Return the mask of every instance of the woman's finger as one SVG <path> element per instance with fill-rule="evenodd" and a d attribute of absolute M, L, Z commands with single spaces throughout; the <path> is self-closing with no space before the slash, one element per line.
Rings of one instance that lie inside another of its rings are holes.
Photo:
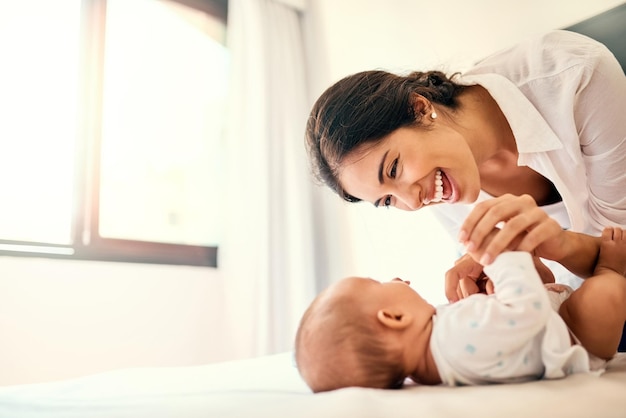
<path fill-rule="evenodd" d="M 518 227 L 533 221 L 539 214 L 533 212 L 537 207 L 533 199 L 529 195 L 515 196 L 507 194 L 502 196 L 479 203 L 468 216 L 464 222 L 461 228 L 460 238 L 462 243 L 467 246 L 468 251 L 474 251 L 482 246 L 485 238 L 497 227 L 517 216 L 524 214 L 517 222 L 518 232 L 523 231 Z"/>
<path fill-rule="evenodd" d="M 502 227 L 482 242 L 483 247 L 480 248 L 481 257 L 478 261 L 483 265 L 488 265 L 494 260 L 496 256 L 505 251 L 515 250 L 532 252 L 536 247 L 540 243 L 544 240 L 555 237 L 555 235 L 551 228 L 556 225 L 557 229 L 561 230 L 557 223 L 549 218 L 541 209 L 537 209 L 519 214 L 507 221 Z M 529 238 L 529 232 L 533 233 Z"/>

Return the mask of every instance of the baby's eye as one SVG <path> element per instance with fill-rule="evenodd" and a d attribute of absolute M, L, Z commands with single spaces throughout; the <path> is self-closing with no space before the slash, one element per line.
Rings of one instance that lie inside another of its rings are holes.
<path fill-rule="evenodd" d="M 392 165 L 389 176 L 392 178 L 395 178 L 396 176 L 397 167 L 398 163 L 398 159 L 395 159 Z"/>

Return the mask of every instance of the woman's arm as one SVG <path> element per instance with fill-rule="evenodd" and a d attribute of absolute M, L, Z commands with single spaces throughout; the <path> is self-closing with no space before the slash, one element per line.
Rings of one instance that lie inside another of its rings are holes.
<path fill-rule="evenodd" d="M 556 261 L 573 273 L 583 278 L 591 275 L 595 266 L 599 250 L 600 239 L 589 235 L 563 230 L 559 224 L 538 207 L 532 197 L 526 195 L 518 196 L 508 194 L 479 203 L 466 219 L 461 228 L 460 239 L 474 259 L 483 265 L 489 265 L 497 255 L 506 250 L 527 251 L 538 257 Z M 501 228 L 494 230 L 493 226 L 504 219 L 505 221 Z"/>
<path fill-rule="evenodd" d="M 537 256 L 556 261 L 573 273 L 580 277 L 585 278 L 591 276 L 596 265 L 600 246 L 600 237 L 594 237 L 586 234 L 567 231 L 562 231 L 561 236 L 553 242 L 549 240 L 541 244 L 535 248 L 534 253 Z"/>
<path fill-rule="evenodd" d="M 599 232 L 609 225 L 626 225 L 626 171 L 625 167 L 626 155 L 626 119 L 623 114 L 626 107 L 626 78 L 623 70 L 614 56 L 605 48 L 599 48 L 594 57 L 588 60 L 584 80 L 573 99 L 574 122 L 579 136 L 581 159 L 585 169 L 589 194 L 588 209 L 591 223 Z"/>
<path fill-rule="evenodd" d="M 481 262 L 488 250 L 497 255 L 506 250 L 530 251 L 535 257 L 535 264 L 544 283 L 554 281 L 554 276 L 550 277 L 549 272 L 543 265 L 537 265 L 539 257 L 556 261 L 576 275 L 583 278 L 589 277 L 593 273 L 599 252 L 600 238 L 585 234 L 562 230 L 555 220 L 546 216 L 541 222 L 543 234 L 536 233 L 532 235 L 522 231 L 508 242 L 507 234 L 512 232 L 506 230 L 506 224 L 500 229 L 492 229 L 482 241 L 480 247 L 472 246 L 468 249 L 468 253 L 457 262 L 454 267 L 446 272 L 445 281 L 445 290 L 446 296 L 450 302 L 454 302 L 478 291 L 476 281 L 483 276 L 483 266 Z M 501 251 L 496 253 L 493 243 L 497 240 L 495 247 L 506 241 L 506 247 Z"/>

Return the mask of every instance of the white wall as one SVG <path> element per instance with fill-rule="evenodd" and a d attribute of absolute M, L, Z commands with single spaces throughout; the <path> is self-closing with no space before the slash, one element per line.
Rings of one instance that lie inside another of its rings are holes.
<path fill-rule="evenodd" d="M 248 332 L 244 323 L 233 326 L 221 314 L 225 279 L 218 269 L 89 262 L 74 262 L 29 258 L 0 257 L 0 385 L 44 381 L 76 376 L 120 367 L 200 364 L 232 358 L 231 332 Z M 491 0 L 450 0 L 446 2 L 403 0 L 310 0 L 314 48 L 310 71 L 315 95 L 332 82 L 349 73 L 370 68 L 402 69 L 409 68 L 422 69 L 448 62 L 450 69 L 461 69 L 476 59 L 529 33 L 568 25 L 622 3 L 615 0 L 576 1 L 560 0 L 495 1 Z M 428 213 L 402 213 L 378 210 L 374 213 L 366 206 L 340 204 L 333 195 L 322 192 L 330 212 L 337 211 L 336 224 L 328 228 L 332 251 L 337 252 L 343 231 L 352 231 L 351 250 L 345 258 L 328 259 L 331 278 L 348 274 L 360 274 L 382 279 L 398 275 L 412 280 L 415 287 L 434 303 L 442 302 L 442 275 L 453 259 L 451 243 Z"/>
<path fill-rule="evenodd" d="M 403 69 L 408 68 L 422 70 L 440 66 L 453 70 L 464 69 L 474 61 L 500 48 L 505 47 L 530 34 L 567 26 L 621 4 L 623 0 L 494 0 L 452 0 L 448 1 L 410 0 L 310 0 L 317 7 L 323 21 L 324 43 L 329 53 L 330 76 L 336 79 L 349 73 L 372 68 Z"/>
<path fill-rule="evenodd" d="M 43 381 L 70 377 L 122 367 L 166 365 L 191 365 L 229 358 L 230 349 L 222 315 L 222 280 L 215 269 L 173 266 L 158 266 L 135 264 L 0 257 L 0 385 Z"/>

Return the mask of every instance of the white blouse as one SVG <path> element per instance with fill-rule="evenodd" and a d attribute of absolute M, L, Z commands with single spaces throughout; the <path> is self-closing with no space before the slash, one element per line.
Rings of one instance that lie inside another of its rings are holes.
<path fill-rule="evenodd" d="M 487 57 L 458 78 L 457 82 L 466 85 L 480 84 L 492 95 L 507 119 L 515 137 L 519 154 L 518 165 L 527 166 L 540 173 L 554 184 L 563 199 L 562 203 L 543 208 L 565 228 L 598 236 L 606 225 L 626 225 L 626 78 L 620 65 L 612 53 L 603 45 L 583 35 L 558 29 Z M 461 224 L 474 205 L 433 205 L 433 210 L 455 239 Z M 478 201 L 491 197 L 482 193 Z"/>

